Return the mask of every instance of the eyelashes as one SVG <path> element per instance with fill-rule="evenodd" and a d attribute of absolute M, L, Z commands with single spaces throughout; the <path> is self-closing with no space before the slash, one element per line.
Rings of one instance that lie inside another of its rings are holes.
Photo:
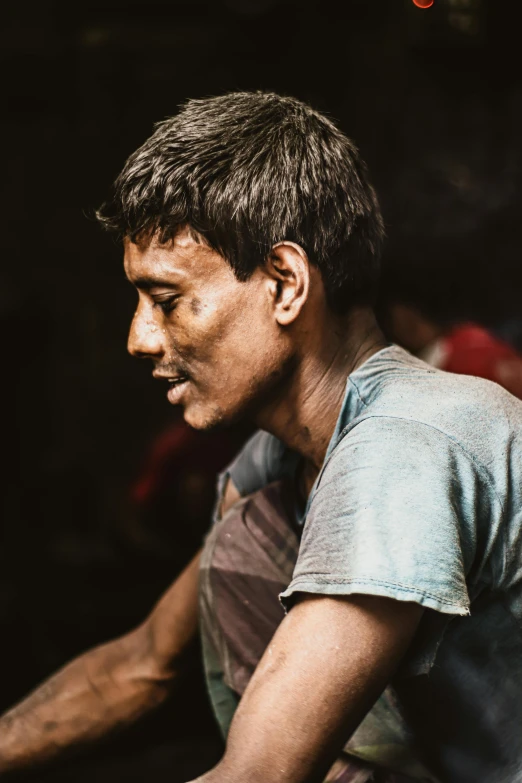
<path fill-rule="evenodd" d="M 167 315 L 173 311 L 177 305 L 179 299 L 179 295 L 174 295 L 159 301 L 155 301 L 154 306 L 159 307 L 164 315 Z"/>

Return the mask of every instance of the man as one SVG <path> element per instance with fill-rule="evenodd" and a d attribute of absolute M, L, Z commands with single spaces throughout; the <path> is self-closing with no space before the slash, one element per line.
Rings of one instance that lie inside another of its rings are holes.
<path fill-rule="evenodd" d="M 187 424 L 202 430 L 249 418 L 260 430 L 221 478 L 217 515 L 201 555 L 188 566 L 141 627 L 71 663 L 0 721 L 0 770 L 9 771 L 33 765 L 133 721 L 165 698 L 182 670 L 183 654 L 201 622 L 207 677 L 214 708 L 228 740 L 223 760 L 200 780 L 209 783 L 385 780 L 514 781 L 522 775 L 522 639 L 521 630 L 522 404 L 489 381 L 442 373 L 383 340 L 373 314 L 382 226 L 377 202 L 356 149 L 332 122 L 299 101 L 264 93 L 240 93 L 188 103 L 178 116 L 159 125 L 153 136 L 128 160 L 99 219 L 124 238 L 126 274 L 138 291 L 138 306 L 130 329 L 129 351 L 153 362 L 153 376 L 167 382 L 169 402 L 182 406 Z"/>

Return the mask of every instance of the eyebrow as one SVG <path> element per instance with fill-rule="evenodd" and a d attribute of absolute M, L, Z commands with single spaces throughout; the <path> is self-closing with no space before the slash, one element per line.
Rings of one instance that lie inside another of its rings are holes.
<path fill-rule="evenodd" d="M 143 290 L 147 291 L 153 288 L 158 287 L 178 288 L 177 284 L 163 279 L 157 278 L 150 276 L 143 276 L 134 280 L 128 281 L 137 288 Z"/>

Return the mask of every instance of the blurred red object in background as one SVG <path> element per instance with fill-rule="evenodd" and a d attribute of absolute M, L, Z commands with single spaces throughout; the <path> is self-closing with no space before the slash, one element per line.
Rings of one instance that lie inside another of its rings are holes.
<path fill-rule="evenodd" d="M 441 367 L 445 370 L 484 378 L 503 384 L 498 374 L 502 375 L 502 368 L 506 362 L 519 362 L 521 358 L 514 348 L 498 338 L 482 327 L 473 323 L 458 325 L 442 338 L 442 349 L 445 355 Z"/>
<path fill-rule="evenodd" d="M 128 501 L 122 530 L 125 542 L 141 552 L 164 558 L 179 557 L 181 552 L 195 552 L 209 526 L 216 497 L 216 476 L 232 460 L 251 433 L 251 429 L 243 425 L 210 432 L 196 431 L 186 424 L 180 411 L 176 411 L 170 425 L 153 437 L 146 448 L 137 476 L 129 488 Z"/>

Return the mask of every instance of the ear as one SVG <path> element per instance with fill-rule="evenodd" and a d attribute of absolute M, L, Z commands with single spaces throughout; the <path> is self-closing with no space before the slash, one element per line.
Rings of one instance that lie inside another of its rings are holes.
<path fill-rule="evenodd" d="M 296 320 L 308 298 L 310 286 L 310 263 L 307 255 L 301 246 L 293 242 L 285 241 L 275 245 L 268 256 L 264 271 L 268 278 L 269 286 L 269 291 L 277 321 L 281 326 L 288 326 Z"/>

